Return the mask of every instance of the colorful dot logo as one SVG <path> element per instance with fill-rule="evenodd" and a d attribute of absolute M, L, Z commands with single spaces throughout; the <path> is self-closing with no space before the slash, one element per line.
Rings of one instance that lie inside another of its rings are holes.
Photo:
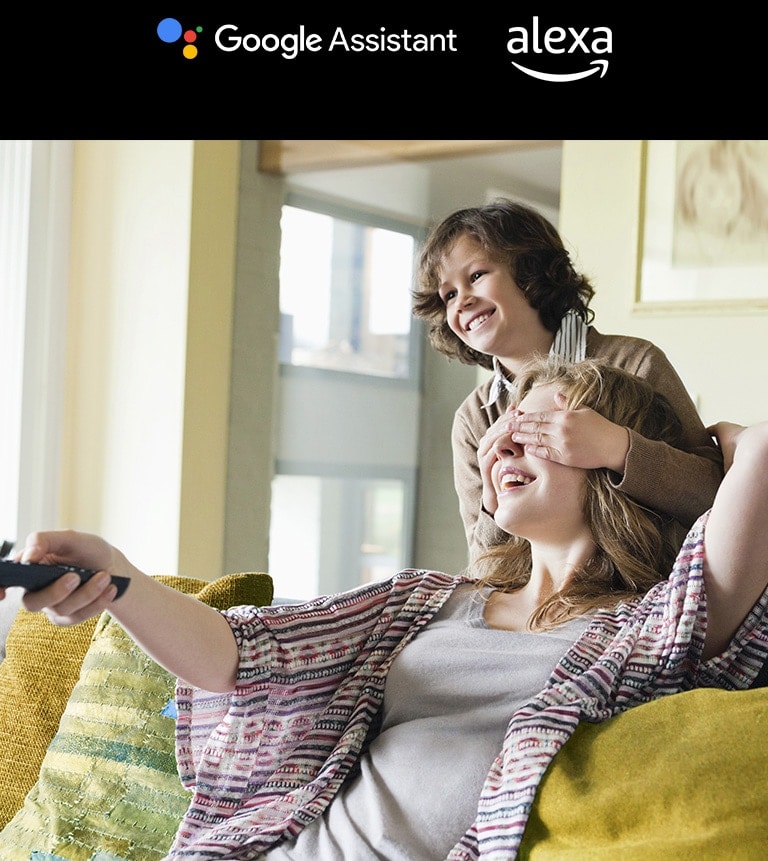
<path fill-rule="evenodd" d="M 198 36 L 202 32 L 203 28 L 199 26 L 193 29 L 184 30 L 180 22 L 174 18 L 165 18 L 157 25 L 157 33 L 159 38 L 166 43 L 174 43 L 182 39 L 185 43 L 182 52 L 183 56 L 187 59 L 194 59 L 198 54 L 198 49 L 195 44 Z"/>

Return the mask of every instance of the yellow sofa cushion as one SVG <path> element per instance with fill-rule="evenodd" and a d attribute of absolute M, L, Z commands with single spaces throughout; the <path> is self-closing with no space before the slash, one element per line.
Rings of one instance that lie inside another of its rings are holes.
<path fill-rule="evenodd" d="M 0 665 L 0 813 L 0 827 L 4 826 L 22 805 L 25 796 L 37 779 L 41 762 L 57 728 L 66 703 L 76 682 L 97 621 L 93 619 L 71 628 L 59 628 L 52 625 L 43 614 L 30 613 L 21 608 L 9 630 L 6 645 L 6 657 Z"/>
<path fill-rule="evenodd" d="M 602 724 L 582 724 L 557 755 L 540 785 L 518 857 L 530 861 L 649 861 L 701 861 L 705 859 L 764 859 L 768 850 L 768 806 L 766 802 L 766 776 L 768 772 L 768 687 L 738 692 L 700 689 L 664 698 L 632 709 Z"/>
<path fill-rule="evenodd" d="M 108 613 L 80 627 L 63 629 L 51 625 L 43 614 L 22 613 L 9 634 L 8 655 L 0 668 L 13 680 L 34 688 L 36 702 L 43 704 L 52 687 L 55 691 L 56 706 L 49 699 L 40 737 L 41 723 L 28 714 L 29 704 L 14 716 L 3 700 L 2 731 L 12 737 L 14 721 L 19 733 L 34 742 L 35 755 L 26 760 L 22 746 L 15 745 L 16 771 L 4 761 L 8 781 L 0 787 L 5 812 L 16 805 L 0 835 L 0 857 L 5 861 L 29 861 L 29 857 L 89 861 L 96 857 L 134 861 L 154 861 L 164 856 L 190 798 L 179 781 L 174 754 L 175 719 L 170 709 L 176 680 L 144 654 Z M 211 582 L 175 577 L 157 579 L 220 609 L 243 604 L 262 605 L 272 601 L 272 580 L 265 574 L 232 574 Z M 78 653 L 82 664 L 73 670 Z M 49 649 L 53 637 L 57 650 Z"/>

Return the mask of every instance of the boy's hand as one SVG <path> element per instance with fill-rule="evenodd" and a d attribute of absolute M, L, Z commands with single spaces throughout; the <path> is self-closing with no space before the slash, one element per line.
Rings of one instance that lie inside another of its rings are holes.
<path fill-rule="evenodd" d="M 512 441 L 525 446 L 526 453 L 570 466 L 585 469 L 607 468 L 623 475 L 630 443 L 628 429 L 608 420 L 590 408 L 565 409 L 565 399 L 561 393 L 556 393 L 554 402 L 562 408 L 549 411 L 518 414 L 511 423 Z"/>

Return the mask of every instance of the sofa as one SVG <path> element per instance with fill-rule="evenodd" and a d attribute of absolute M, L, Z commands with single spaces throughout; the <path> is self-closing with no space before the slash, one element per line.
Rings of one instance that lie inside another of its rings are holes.
<path fill-rule="evenodd" d="M 190 798 L 175 772 L 173 678 L 139 650 L 108 613 L 71 628 L 56 628 L 44 616 L 13 607 L 0 674 L 0 861 L 155 861 L 164 857 Z M 518 857 L 535 861 L 622 861 L 638 859 L 765 859 L 768 847 L 768 688 L 761 686 L 745 691 L 698 690 L 663 698 L 598 725 L 583 724 L 560 751 L 542 781 Z M 272 581 L 265 573 L 230 574 L 210 583 L 181 577 L 157 578 L 217 608 L 246 604 L 266 605 L 273 600 Z"/>

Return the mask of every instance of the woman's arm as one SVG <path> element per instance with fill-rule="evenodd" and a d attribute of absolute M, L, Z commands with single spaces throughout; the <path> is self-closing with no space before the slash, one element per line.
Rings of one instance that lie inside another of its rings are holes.
<path fill-rule="evenodd" d="M 229 624 L 218 611 L 149 577 L 130 563 L 122 553 L 97 536 L 70 531 L 36 532 L 30 535 L 21 554 L 21 561 L 73 565 L 98 571 L 96 575 L 81 586 L 77 573 L 65 574 L 43 590 L 25 593 L 23 603 L 26 609 L 33 612 L 44 610 L 51 621 L 58 625 L 73 625 L 107 610 L 151 657 L 170 672 L 192 685 L 211 691 L 228 691 L 234 689 L 238 664 L 238 649 Z M 116 589 L 111 583 L 111 575 L 128 577 L 130 582 L 126 592 L 114 601 Z"/>
<path fill-rule="evenodd" d="M 706 526 L 704 575 L 707 598 L 707 627 L 703 657 L 707 659 L 722 652 L 768 584 L 768 448 L 768 421 L 747 428 L 723 421 L 711 428 L 723 451 L 725 462 L 731 464 L 719 488 Z"/>

